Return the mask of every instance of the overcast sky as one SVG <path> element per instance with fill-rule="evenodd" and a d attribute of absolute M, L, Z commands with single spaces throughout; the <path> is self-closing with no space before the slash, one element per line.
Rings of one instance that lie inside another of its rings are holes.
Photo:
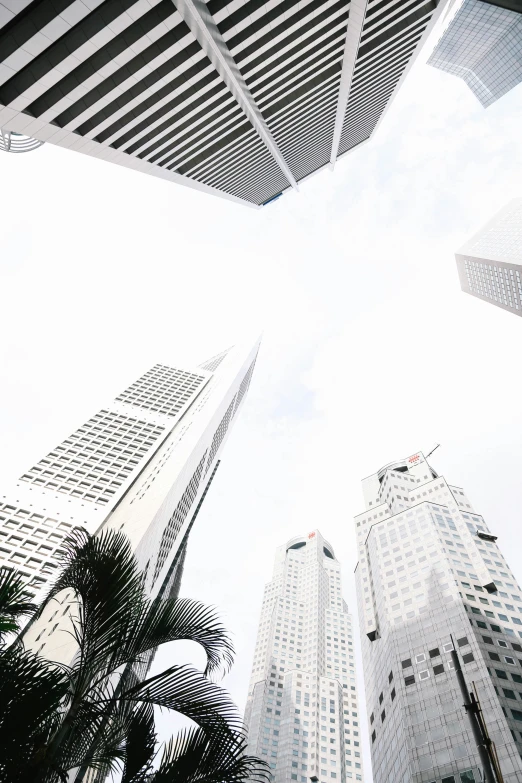
<path fill-rule="evenodd" d="M 360 480 L 386 463 L 442 443 L 431 463 L 449 482 L 465 487 L 477 511 L 484 514 L 517 575 L 522 579 L 522 441 L 521 434 L 522 319 L 460 292 L 453 252 L 510 198 L 522 195 L 522 84 L 485 111 L 460 80 L 424 65 L 428 49 L 411 73 L 374 138 L 338 163 L 334 172 L 323 172 L 258 212 L 49 145 L 27 155 L 1 155 L 0 366 L 0 487 L 8 484 L 147 368 L 158 361 L 194 365 L 255 331 L 264 331 L 262 347 L 246 403 L 223 453 L 222 465 L 192 533 L 181 593 L 217 605 L 236 642 L 237 664 L 226 682 L 238 704 L 244 707 L 264 582 L 270 578 L 275 547 L 317 526 L 330 541 L 343 565 L 344 594 L 355 613 L 353 516 L 363 510 Z"/>

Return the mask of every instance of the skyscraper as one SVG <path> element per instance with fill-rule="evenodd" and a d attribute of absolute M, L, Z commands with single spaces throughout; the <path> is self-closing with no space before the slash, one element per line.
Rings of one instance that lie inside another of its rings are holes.
<path fill-rule="evenodd" d="M 511 201 L 490 221 L 461 248 L 455 256 L 462 290 L 478 298 L 521 316 L 522 312 L 522 197 Z"/>
<path fill-rule="evenodd" d="M 451 660 L 451 651 L 455 644 L 469 688 L 474 682 L 491 737 L 496 746 L 505 783 L 522 780 L 522 592 L 499 548 L 495 536 L 480 514 L 476 513 L 462 488 L 450 485 L 431 468 L 421 452 L 389 465 L 362 481 L 366 511 L 355 518 L 359 555 L 356 577 L 374 783 L 478 783 L 482 780 L 479 756 L 463 706 Z"/>
<path fill-rule="evenodd" d="M 485 109 L 522 81 L 522 0 L 465 0 L 444 33 L 429 59 L 428 64 L 462 78 Z"/>
<path fill-rule="evenodd" d="M 277 549 L 272 580 L 265 587 L 245 718 L 248 731 L 249 751 L 268 761 L 275 783 L 319 781 L 325 783 L 335 779 L 343 783 L 347 780 L 362 781 L 363 776 L 351 617 L 342 596 L 340 566 L 329 543 L 316 530 L 305 536 L 296 537 Z"/>
<path fill-rule="evenodd" d="M 338 158 L 371 136 L 437 16 L 439 0 L 350 0 L 208 0 L 53 0 L 0 4 L 0 149 L 31 149 L 30 141 L 9 135 L 10 131 L 64 147 L 249 205 L 262 206 L 320 169 L 335 164 Z"/>
<path fill-rule="evenodd" d="M 188 532 L 213 478 L 226 437 L 242 404 L 252 376 L 259 344 L 247 349 L 233 348 L 218 355 L 196 368 L 181 368 L 160 363 L 152 367 L 25 473 L 0 499 L 0 564 L 17 568 L 25 577 L 37 601 L 57 573 L 56 562 L 62 540 L 76 527 L 83 527 L 93 534 L 107 528 L 122 530 L 130 540 L 139 564 L 144 570 L 146 588 L 152 597 L 176 590 L 183 562 Z M 66 634 L 53 634 L 61 616 L 57 608 L 52 623 L 48 617 L 26 632 L 26 643 L 54 660 L 66 659 L 69 643 Z"/>

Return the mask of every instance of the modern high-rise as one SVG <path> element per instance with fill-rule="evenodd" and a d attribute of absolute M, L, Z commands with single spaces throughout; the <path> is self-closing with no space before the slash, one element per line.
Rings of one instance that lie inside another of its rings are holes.
<path fill-rule="evenodd" d="M 298 536 L 277 549 L 272 579 L 265 587 L 245 717 L 250 752 L 269 762 L 274 783 L 300 782 L 363 781 L 363 770 L 351 617 L 342 596 L 341 569 L 330 545 L 316 529 L 305 536 Z"/>
<path fill-rule="evenodd" d="M 338 158 L 371 137 L 446 0 L 229 0 L 14 0 L 0 1 L 0 149 L 16 151 L 33 148 L 27 137 L 54 144 L 252 206 L 264 205 L 323 167 L 333 167 Z"/>
<path fill-rule="evenodd" d="M 466 83 L 483 107 L 488 107 L 522 81 L 522 0 L 464 0 L 428 60 L 428 64 L 459 77 Z"/>
<path fill-rule="evenodd" d="M 189 531 L 216 471 L 227 435 L 238 414 L 250 383 L 259 346 L 259 342 L 247 348 L 233 347 L 195 368 L 156 364 L 106 405 L 26 472 L 0 499 L 0 565 L 16 568 L 25 578 L 37 602 L 57 574 L 57 559 L 62 541 L 74 528 L 81 527 L 93 534 L 109 528 L 123 531 L 129 539 L 144 574 L 145 585 L 151 597 L 175 591 L 178 585 Z M 53 660 L 66 660 L 70 646 L 67 634 L 53 634 L 67 608 L 57 607 L 48 609 L 55 614 L 26 629 L 25 643 Z"/>
<path fill-rule="evenodd" d="M 359 558 L 356 575 L 366 697 L 374 782 L 383 783 L 481 783 L 481 765 L 451 661 L 451 651 L 455 645 L 469 689 L 475 684 L 491 739 L 495 743 L 505 783 L 522 782 L 522 592 L 497 543 L 497 538 L 460 487 L 451 485 L 430 466 L 421 452 L 385 466 L 362 482 L 366 511 L 355 518 Z"/>
<path fill-rule="evenodd" d="M 511 201 L 477 233 L 463 245 L 455 256 L 462 290 L 474 296 L 522 317 L 522 197 Z"/>

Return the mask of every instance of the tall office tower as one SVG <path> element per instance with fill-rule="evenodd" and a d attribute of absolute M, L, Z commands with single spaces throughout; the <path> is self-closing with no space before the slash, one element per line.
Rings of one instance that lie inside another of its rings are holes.
<path fill-rule="evenodd" d="M 451 651 L 455 643 L 469 689 L 474 682 L 491 738 L 495 742 L 505 783 L 522 780 L 522 592 L 482 516 L 474 511 L 463 489 L 449 484 L 432 469 L 421 452 L 387 466 L 363 481 L 366 511 L 355 518 L 359 555 L 356 577 L 374 783 L 478 783 L 482 780 L 479 757 L 451 661 Z"/>
<path fill-rule="evenodd" d="M 522 0 L 465 0 L 454 17 L 428 60 L 428 64 L 459 77 L 465 82 L 485 109 L 522 81 Z"/>
<path fill-rule="evenodd" d="M 4 138 L 18 148 L 13 131 L 252 206 L 263 205 L 337 159 L 371 136 L 438 14 L 439 0 L 276 0 L 102 0 L 3 0 L 0 4 L 0 124 Z"/>
<path fill-rule="evenodd" d="M 455 256 L 462 290 L 522 317 L 522 197 L 511 201 L 489 222 L 462 247 Z"/>
<path fill-rule="evenodd" d="M 362 781 L 363 776 L 351 617 L 342 596 L 340 566 L 329 544 L 316 529 L 305 537 L 296 537 L 277 549 L 272 580 L 265 588 L 245 718 L 248 730 L 249 752 L 269 761 L 274 783 L 319 781 L 325 783 L 335 779 L 343 783 L 347 780 Z"/>
<path fill-rule="evenodd" d="M 130 540 L 139 564 L 144 570 L 146 588 L 151 596 L 176 593 L 183 563 L 188 533 L 215 473 L 226 437 L 240 409 L 251 380 L 259 344 L 247 349 L 231 348 L 194 369 L 156 364 L 99 411 L 23 475 L 0 500 L 0 564 L 16 568 L 25 576 L 37 602 L 54 578 L 61 542 L 75 527 L 83 527 L 93 534 L 108 528 L 123 531 Z M 66 633 L 53 633 L 60 621 L 62 611 L 54 606 L 52 619 L 47 617 L 26 631 L 25 643 L 53 660 L 67 660 L 71 644 Z"/>

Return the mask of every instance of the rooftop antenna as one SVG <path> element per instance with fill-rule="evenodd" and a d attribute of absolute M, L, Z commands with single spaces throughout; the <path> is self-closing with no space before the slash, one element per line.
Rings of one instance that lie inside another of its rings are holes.
<path fill-rule="evenodd" d="M 426 455 L 425 459 L 427 459 L 433 454 L 436 449 L 440 447 L 441 444 L 436 444 L 432 450 Z"/>

